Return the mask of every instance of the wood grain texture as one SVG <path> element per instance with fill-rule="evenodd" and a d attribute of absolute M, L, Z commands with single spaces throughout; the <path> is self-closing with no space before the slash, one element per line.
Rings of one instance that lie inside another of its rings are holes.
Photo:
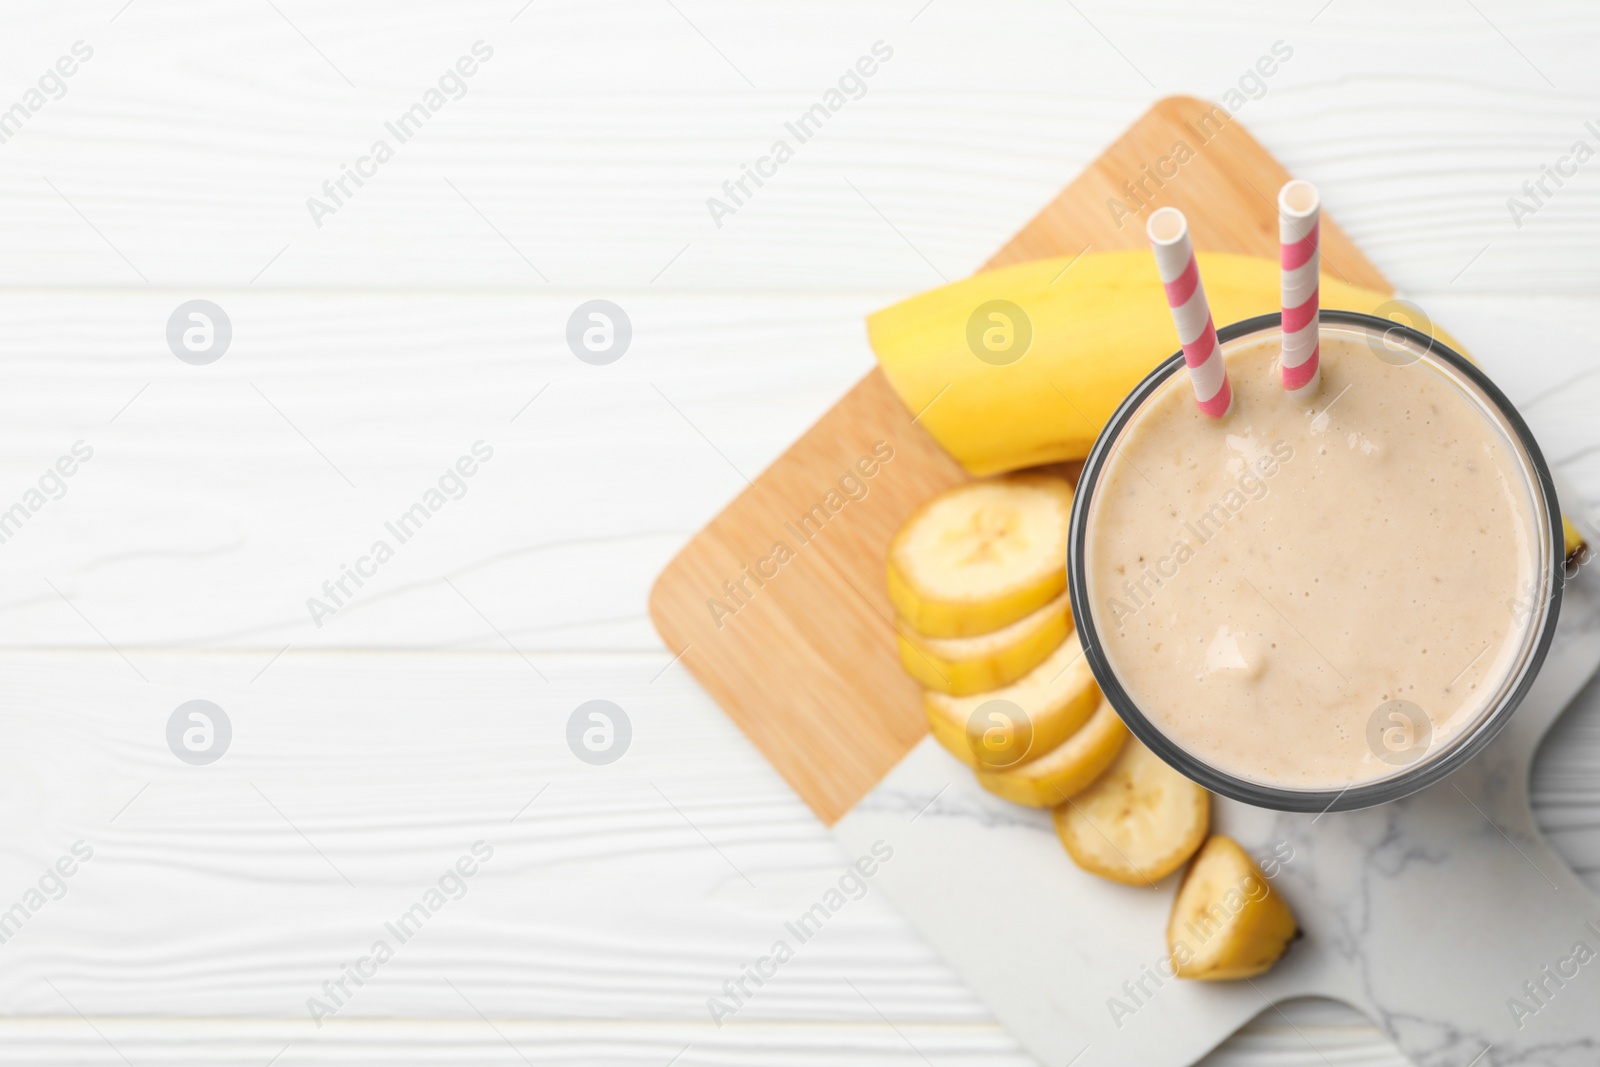
<path fill-rule="evenodd" d="M 447 578 L 521 650 L 650 653 L 661 647 L 643 609 L 649 583 L 688 536 L 746 485 L 735 468 L 754 473 L 776 456 L 872 362 L 858 320 L 881 296 L 723 298 L 651 292 L 619 297 L 634 322 L 634 352 L 614 366 L 592 367 L 572 358 L 562 331 L 579 298 L 570 296 L 232 293 L 212 294 L 234 321 L 234 343 L 225 359 L 204 368 L 181 364 L 165 349 L 164 324 L 182 295 L 138 292 L 0 294 L 0 361 L 8 388 L 0 391 L 0 511 L 14 503 L 76 439 L 96 450 L 62 495 L 0 544 L 0 647 L 106 647 L 48 583 L 52 583 L 119 648 L 443 648 L 507 649 L 504 639 L 446 583 Z M 305 602 L 364 552 L 473 442 L 492 446 L 495 457 L 333 617 L 314 625 Z"/>
<path fill-rule="evenodd" d="M 684 653 L 684 663 L 827 824 L 837 819 L 927 731 L 920 712 L 920 690 L 898 665 L 892 612 L 884 587 L 882 559 L 890 539 L 913 510 L 932 495 L 966 479 L 959 467 L 913 420 L 880 372 L 875 369 L 680 553 L 658 579 L 650 597 L 650 613 L 668 646 Z M 836 515 L 814 511 L 843 478 L 859 478 L 866 495 L 844 504 Z M 781 542 L 795 553 L 783 566 L 759 564 Z M 759 566 L 775 574 L 759 587 L 745 577 L 745 568 Z M 891 449 L 870 480 L 857 474 L 857 461 L 873 462 Z M 724 591 L 728 581 L 744 581 L 747 594 Z"/>
<path fill-rule="evenodd" d="M 906 517 L 932 494 L 966 479 L 961 469 L 919 428 L 880 372 L 873 371 L 788 450 L 669 564 L 651 592 L 651 615 L 663 638 L 819 817 L 831 826 L 927 733 L 918 688 L 899 667 L 892 614 L 882 583 L 888 542 Z M 1192 97 L 1159 101 L 988 262 L 988 269 L 1039 258 L 1142 246 L 1142 215 L 1167 204 L 1186 211 L 1198 249 L 1276 256 L 1275 193 L 1289 175 L 1226 113 Z M 759 588 L 742 570 L 774 552 L 775 541 L 799 542 L 793 520 L 823 500 L 828 488 L 880 442 L 889 442 L 895 454 L 861 501 L 840 506 L 820 535 L 795 549 L 799 562 L 771 568 L 777 577 Z M 1195 144 L 1175 177 L 1129 208 L 1126 216 L 1107 207 L 1108 199 L 1129 201 L 1120 185 L 1174 154 L 1174 145 L 1186 140 Z M 1327 260 L 1351 281 L 1387 292 L 1390 285 L 1330 220 L 1326 221 Z M 722 584 L 744 580 L 745 590 Z"/>
<path fill-rule="evenodd" d="M 95 46 L 96 58 L 0 152 L 0 196 L 9 207 L 0 283 L 15 287 L 142 287 L 145 283 L 41 179 L 48 176 L 157 287 L 388 288 L 519 291 L 546 285 L 443 181 L 447 177 L 561 290 L 643 288 L 672 261 L 655 286 L 738 292 L 912 291 L 974 270 L 1156 97 L 1188 91 L 1216 99 L 1280 38 L 1295 54 L 1240 113 L 1245 124 L 1294 172 L 1316 176 L 1329 209 L 1402 290 L 1592 294 L 1600 283 L 1600 182 L 1574 180 L 1520 229 L 1509 220 L 1505 199 L 1565 151 L 1593 116 L 1596 80 L 1586 49 L 1600 31 L 1600 13 L 1582 0 L 1483 7 L 1503 38 L 1470 5 L 1434 0 L 1406 7 L 1342 0 L 1328 10 L 1224 0 L 1211 4 L 1014 1 L 982 6 L 825 0 L 794 10 L 709 0 L 679 6 L 757 85 L 751 90 L 670 6 L 625 0 L 602 23 L 585 3 L 524 5 L 506 0 L 385 4 L 277 4 L 355 84 L 347 85 L 270 5 L 140 0 L 112 22 L 122 4 L 13 0 L 0 60 L 17 73 L 8 103 L 77 37 Z M 347 206 L 315 228 L 304 203 L 478 36 L 495 46 L 496 59 Z M 704 204 L 878 37 L 895 46 L 896 59 L 744 209 L 717 228 Z M 844 181 L 847 177 L 927 258 L 914 251 Z M 1507 44 L 1507 37 L 1560 87 L 1554 90 Z"/>
<path fill-rule="evenodd" d="M 649 584 L 698 529 L 747 486 L 735 466 L 754 477 L 872 366 L 860 318 L 893 294 L 644 294 L 619 298 L 633 317 L 640 359 L 595 368 L 576 362 L 559 335 L 577 296 L 343 294 L 335 299 L 280 291 L 213 294 L 236 320 L 235 351 L 209 368 L 186 367 L 161 348 L 160 331 L 180 295 L 164 292 L 0 292 L 0 361 L 8 388 L 0 391 L 0 501 L 8 506 L 78 437 L 97 449 L 65 495 L 0 546 L 0 648 L 105 648 L 100 638 L 44 581 L 48 578 L 118 647 L 219 649 L 354 648 L 507 650 L 504 640 L 445 583 L 447 577 L 525 654 L 568 651 L 670 658 L 645 611 Z M 1600 511 L 1600 457 L 1592 415 L 1600 401 L 1586 330 L 1600 303 L 1464 296 L 1423 298 L 1426 306 L 1473 350 L 1506 352 L 1504 333 L 1479 336 L 1473 314 L 1525 325 L 1549 356 L 1512 390 L 1552 461 Z M 304 602 L 439 476 L 442 466 L 480 437 L 497 450 L 467 493 L 319 630 Z M 268 404 L 263 392 L 357 484 L 353 491 Z M 509 420 L 548 382 L 544 392 L 515 422 Z"/>

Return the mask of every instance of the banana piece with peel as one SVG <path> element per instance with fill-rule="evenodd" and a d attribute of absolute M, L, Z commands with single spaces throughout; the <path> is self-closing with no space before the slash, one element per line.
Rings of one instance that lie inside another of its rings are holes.
<path fill-rule="evenodd" d="M 1162 287 L 1148 250 L 1131 250 L 1038 261 L 984 273 L 919 295 L 868 316 L 869 339 L 886 378 L 922 426 L 970 473 L 980 476 L 1085 457 L 1101 428 L 1136 384 L 1180 346 Z M 1201 251 L 1196 257 L 1217 326 L 1280 310 L 1280 266 L 1276 259 Z M 1393 297 L 1325 275 L 1321 281 L 1321 306 L 1374 314 Z M 1456 343 L 1440 330 L 1439 338 L 1459 351 Z M 1003 343 L 1004 352 L 992 351 L 994 338 Z"/>
<path fill-rule="evenodd" d="M 1570 568 L 1575 568 L 1587 562 L 1591 551 L 1583 534 L 1571 520 L 1563 515 L 1564 554 Z"/>
<path fill-rule="evenodd" d="M 1177 977 L 1204 980 L 1233 980 L 1257 976 L 1271 968 L 1298 933 L 1295 916 L 1246 852 L 1233 839 L 1215 834 L 1202 847 L 1180 885 L 1170 917 L 1166 940 Z"/>

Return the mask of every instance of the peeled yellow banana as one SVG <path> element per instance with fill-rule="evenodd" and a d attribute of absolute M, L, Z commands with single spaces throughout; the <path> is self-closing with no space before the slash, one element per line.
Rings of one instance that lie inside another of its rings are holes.
<path fill-rule="evenodd" d="M 1010 626 L 985 634 L 961 638 L 928 638 L 903 629 L 897 634 L 902 666 L 916 680 L 928 689 L 959 696 L 996 689 L 1008 685 L 1031 670 L 1060 645 L 1073 628 L 1067 593 L 1062 593 L 1054 600 Z"/>
<path fill-rule="evenodd" d="M 1084 457 L 1117 405 L 1148 372 L 1179 349 L 1178 338 L 1153 261 L 1147 251 L 1135 250 L 1040 261 L 983 273 L 906 300 L 868 317 L 869 338 L 884 373 L 904 403 L 941 446 L 976 476 Z M 1217 326 L 1280 309 L 1280 266 L 1276 259 L 1202 252 L 1197 259 Z M 1372 313 L 1392 297 L 1326 275 L 1321 278 L 1321 306 Z"/>
<path fill-rule="evenodd" d="M 1101 774 L 1116 757 L 1130 734 L 1109 702 L 1102 699 L 1090 719 L 1051 751 L 1030 762 L 1000 770 L 993 770 L 981 765 L 975 765 L 976 777 L 982 787 L 1008 801 L 1029 807 L 1048 808 L 1061 804 L 1083 790 Z"/>
<path fill-rule="evenodd" d="M 1270 969 L 1297 933 L 1297 923 L 1285 901 L 1272 887 L 1249 855 L 1234 840 L 1217 834 L 1208 840 L 1195 859 L 1178 890 L 1166 935 L 1174 969 L 1178 977 L 1206 980 L 1226 980 L 1252 977 Z"/>

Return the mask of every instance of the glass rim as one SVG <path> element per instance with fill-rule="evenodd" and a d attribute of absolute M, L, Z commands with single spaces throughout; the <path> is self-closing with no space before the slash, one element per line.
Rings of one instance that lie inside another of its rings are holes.
<path fill-rule="evenodd" d="M 1531 644 L 1525 645 L 1515 677 L 1475 725 L 1441 749 L 1388 776 L 1336 789 L 1301 790 L 1269 785 L 1223 772 L 1170 740 L 1141 710 L 1121 683 L 1101 645 L 1089 599 L 1085 553 L 1089 510 L 1095 491 L 1119 435 L 1155 391 L 1186 365 L 1181 350 L 1160 363 L 1125 397 L 1097 437 L 1087 457 L 1075 491 L 1068 536 L 1069 599 L 1080 642 L 1100 690 L 1135 737 L 1181 773 L 1214 793 L 1258 807 L 1287 812 L 1321 812 L 1351 810 L 1391 802 L 1441 781 L 1476 756 L 1500 732 L 1532 687 L 1553 640 L 1562 595 L 1563 539 L 1561 512 L 1551 473 L 1533 435 L 1513 404 L 1482 370 L 1440 340 L 1401 323 L 1356 311 L 1320 310 L 1319 325 L 1353 327 L 1379 337 L 1397 336 L 1407 341 L 1421 359 L 1434 359 L 1470 382 L 1494 410 L 1532 474 L 1527 488 L 1536 508 L 1543 505 L 1550 560 L 1545 570 L 1541 600 L 1543 618 L 1529 628 Z M 1281 312 L 1241 320 L 1216 330 L 1221 345 L 1272 329 L 1281 330 Z"/>

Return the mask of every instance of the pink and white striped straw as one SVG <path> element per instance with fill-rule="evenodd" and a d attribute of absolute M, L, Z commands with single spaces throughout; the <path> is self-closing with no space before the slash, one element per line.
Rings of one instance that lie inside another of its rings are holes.
<path fill-rule="evenodd" d="M 1185 216 L 1175 208 L 1163 207 L 1152 213 L 1147 224 L 1147 232 L 1177 330 L 1199 408 L 1208 417 L 1221 419 L 1230 412 L 1233 398 L 1216 332 L 1194 255 Z"/>
<path fill-rule="evenodd" d="M 1281 378 L 1284 388 L 1292 398 L 1308 402 L 1320 387 L 1320 347 L 1319 340 L 1320 198 L 1317 188 L 1309 182 L 1294 179 L 1283 186 L 1278 197 L 1280 236 L 1282 329 Z"/>

